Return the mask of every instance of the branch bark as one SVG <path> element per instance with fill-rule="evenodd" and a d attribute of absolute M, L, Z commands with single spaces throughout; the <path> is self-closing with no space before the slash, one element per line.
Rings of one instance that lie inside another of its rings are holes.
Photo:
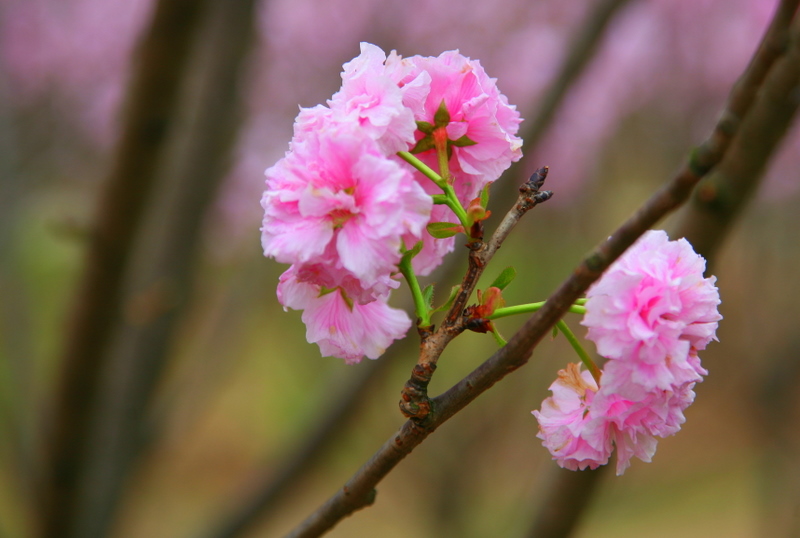
<path fill-rule="evenodd" d="M 759 91 L 766 95 L 779 93 L 776 87 L 796 87 L 800 82 L 790 68 L 782 66 L 794 63 L 800 44 L 796 39 L 780 68 L 765 82 L 768 73 L 786 50 L 786 38 L 772 39 L 782 32 L 785 37 L 798 3 L 793 0 L 782 3 L 759 49 L 734 88 L 721 118 L 706 141 L 693 152 L 688 162 L 678 174 L 658 191 L 605 241 L 595 248 L 562 284 L 539 311 L 532 316 L 505 346 L 448 391 L 432 400 L 432 410 L 423 421 L 408 420 L 355 474 L 339 491 L 289 534 L 293 537 L 320 536 L 343 518 L 355 511 L 374 502 L 376 484 L 433 431 L 502 378 L 528 361 L 534 348 L 575 301 L 602 273 L 616 259 L 642 234 L 662 218 L 686 201 L 692 190 L 725 156 L 742 121 L 747 117 Z M 764 100 L 765 106 L 771 106 L 769 100 Z"/>

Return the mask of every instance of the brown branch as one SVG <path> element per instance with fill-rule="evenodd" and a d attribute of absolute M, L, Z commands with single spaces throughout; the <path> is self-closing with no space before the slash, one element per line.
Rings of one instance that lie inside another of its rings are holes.
<path fill-rule="evenodd" d="M 609 466 L 603 466 L 596 469 L 576 472 L 553 466 L 547 471 L 548 477 L 547 483 L 543 485 L 544 497 L 537 507 L 534 522 L 527 534 L 530 538 L 564 538 L 570 536 L 581 516 L 596 490 L 599 481 L 607 474 Z"/>
<path fill-rule="evenodd" d="M 293 537 L 309 537 L 321 535 L 351 513 L 374 502 L 376 484 L 433 431 L 502 378 L 527 362 L 534 348 L 575 301 L 602 273 L 619 256 L 643 233 L 686 200 L 694 187 L 704 175 L 713 169 L 725 155 L 741 120 L 746 117 L 768 73 L 786 47 L 774 48 L 773 36 L 787 28 L 798 3 L 793 1 L 782 3 L 762 44 L 732 92 L 726 109 L 711 135 L 693 154 L 689 162 L 675 177 L 659 190 L 615 232 L 583 260 L 570 277 L 566 279 L 541 309 L 532 316 L 505 346 L 448 391 L 431 401 L 432 411 L 424 421 L 409 420 L 371 457 L 339 491 L 289 534 Z M 764 93 L 771 96 L 773 84 L 785 85 L 791 77 L 788 69 L 783 69 L 779 77 L 777 73 L 765 85 Z M 795 56 L 800 43 L 794 40 L 789 59 Z"/>
<path fill-rule="evenodd" d="M 602 0 L 595 4 L 569 42 L 565 59 L 561 64 L 559 71 L 538 100 L 534 112 L 524 124 L 524 128 L 520 135 L 523 140 L 522 153 L 537 160 L 536 153 L 538 147 L 571 89 L 580 78 L 600 48 L 600 44 L 615 16 L 629 4 L 632 0 Z M 515 193 L 510 187 L 514 182 L 507 182 L 505 188 L 499 190 L 494 199 L 503 205 L 511 204 Z M 518 161 L 505 173 L 506 177 L 515 178 L 521 182 L 525 168 L 522 161 Z"/>
<path fill-rule="evenodd" d="M 202 535 L 211 538 L 232 538 L 245 534 L 259 521 L 264 519 L 278 507 L 278 502 L 297 481 L 302 476 L 310 472 L 328 450 L 355 419 L 358 415 L 354 411 L 357 405 L 364 402 L 364 390 L 386 371 L 391 362 L 391 357 L 384 357 L 383 360 L 365 364 L 345 386 L 339 388 L 326 400 L 334 403 L 325 408 L 324 414 L 310 430 L 306 437 L 299 442 L 279 465 L 270 466 L 270 471 L 260 471 L 256 483 L 232 505 L 231 513 L 208 532 Z M 405 355 L 408 351 L 407 345 L 393 351 L 389 354 Z M 272 472 L 272 468 L 278 469 L 277 473 Z"/>
<path fill-rule="evenodd" d="M 156 7 L 151 24 L 139 47 L 122 122 L 123 132 L 116 148 L 114 162 L 98 204 L 98 212 L 87 254 L 86 263 L 70 318 L 71 322 L 60 363 L 60 372 L 48 424 L 39 521 L 41 537 L 67 537 L 73 522 L 78 484 L 87 461 L 88 429 L 97 397 L 98 381 L 114 321 L 119 318 L 122 280 L 132 246 L 154 182 L 155 172 L 169 133 L 175 123 L 177 98 L 187 63 L 189 48 L 205 2 L 192 0 L 163 0 Z"/>
<path fill-rule="evenodd" d="M 345 435 L 348 427 L 358 416 L 357 409 L 364 401 L 365 392 L 395 361 L 395 357 L 409 356 L 413 343 L 412 339 L 406 339 L 392 346 L 381 360 L 365 364 L 345 387 L 335 387 L 327 401 L 336 403 L 324 406 L 324 411 L 305 437 L 294 446 L 287 458 L 276 465 L 270 465 L 270 471 L 256 471 L 260 476 L 255 484 L 233 503 L 231 513 L 204 536 L 211 538 L 233 538 L 249 531 L 259 520 L 263 520 L 279 508 L 279 501 L 301 477 L 313 471 L 314 466 L 338 439 Z M 451 257 L 437 271 L 441 281 L 452 280 L 459 268 L 456 259 Z M 413 308 L 413 303 L 409 301 L 401 309 L 408 310 Z M 272 472 L 273 468 L 281 470 L 277 473 Z"/>
<path fill-rule="evenodd" d="M 604 35 L 615 15 L 628 4 L 631 0 L 604 0 L 594 5 L 570 41 L 565 59 L 561 64 L 559 72 L 548 86 L 543 95 L 538 101 L 538 105 L 522 134 L 524 142 L 522 149 L 524 154 L 531 155 L 536 149 L 555 118 L 557 112 L 572 87 L 583 73 L 593 58 Z M 410 381 L 406 387 L 414 398 L 421 399 L 427 395 L 418 389 L 419 385 L 426 388 L 433 371 L 429 368 L 415 368 Z M 509 204 L 514 192 L 510 187 L 515 183 L 506 181 L 507 187 L 501 190 L 494 199 Z M 521 161 L 513 164 L 505 175 L 515 178 L 523 169 Z M 401 408 L 405 415 L 404 404 L 401 401 Z"/>

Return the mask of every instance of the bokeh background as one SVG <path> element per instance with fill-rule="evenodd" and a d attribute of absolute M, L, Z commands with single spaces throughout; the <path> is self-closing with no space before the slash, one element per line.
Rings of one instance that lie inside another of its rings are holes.
<path fill-rule="evenodd" d="M 285 153 L 298 107 L 323 103 L 339 88 L 341 64 L 357 55 L 362 40 L 410 57 L 456 49 L 481 63 L 526 120 L 541 118 L 543 98 L 600 0 L 397 1 L 391 0 L 261 0 L 254 8 L 255 37 L 240 73 L 238 127 L 224 173 L 205 214 L 191 269 L 189 301 L 182 307 L 144 415 L 148 433 L 115 506 L 105 535 L 129 538 L 210 536 L 267 481 L 281 473 L 328 411 L 355 392 L 354 402 L 332 439 L 242 536 L 281 536 L 330 496 L 403 422 L 396 404 L 414 361 L 414 334 L 380 360 L 347 367 L 306 342 L 299 312 L 284 313 L 275 299 L 275 284 L 284 267 L 261 256 L 259 237 L 263 172 Z M 60 361 L 99 195 L 112 165 L 135 48 L 154 12 L 153 0 L 0 0 L 0 536 L 31 537 L 41 515 L 35 503 Z M 661 441 L 652 464 L 636 461 L 623 477 L 605 474 L 575 532 L 582 538 L 613 536 L 796 536 L 800 531 L 799 413 L 800 341 L 798 293 L 800 172 L 800 130 L 790 131 L 758 190 L 712 264 L 722 298 L 719 338 L 701 357 L 709 372 L 678 436 Z M 583 71 L 563 94 L 551 120 L 520 165 L 493 186 L 495 217 L 503 213 L 513 190 L 532 169 L 548 164 L 554 198 L 528 215 L 495 259 L 496 272 L 513 264 L 519 275 L 508 290 L 510 303 L 543 300 L 587 252 L 663 183 L 710 131 L 732 85 L 752 54 L 776 4 L 775 0 L 632 0 L 618 2 Z M 537 425 L 529 411 L 538 408 L 557 372 L 576 357 L 561 337 L 541 343 L 528 365 L 509 376 L 431 436 L 378 487 L 377 504 L 343 521 L 330 536 L 527 536 L 538 507 L 559 471 L 536 437 Z M 482 362 L 496 349 L 492 337 L 469 333 L 459 338 L 444 354 L 431 388 L 438 395 Z M 165 198 L 137 239 L 137 256 L 126 274 L 127 310 L 135 312 L 152 285 L 136 273 L 147 264 L 147 240 L 179 213 L 182 200 Z M 179 121 L 157 178 L 168 190 L 171 160 L 195 123 Z M 457 251 L 449 269 L 433 276 L 443 291 L 455 283 L 466 252 Z M 193 61 L 179 105 L 188 102 L 205 63 Z M 191 54 L 202 60 L 206 38 L 202 24 Z M 500 331 L 510 337 L 522 319 L 502 321 Z M 580 335 L 579 318 L 566 319 Z M 409 304 L 399 292 L 396 304 Z"/>

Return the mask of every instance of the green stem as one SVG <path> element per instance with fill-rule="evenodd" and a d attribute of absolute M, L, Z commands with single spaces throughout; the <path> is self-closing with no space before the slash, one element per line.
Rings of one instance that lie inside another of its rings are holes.
<path fill-rule="evenodd" d="M 540 309 L 544 306 L 545 302 L 532 303 L 500 308 L 496 309 L 487 319 L 492 320 L 519 314 L 531 313 Z M 579 314 L 586 314 L 586 307 L 576 304 L 569 307 L 569 312 Z M 585 299 L 580 299 L 575 303 L 585 302 Z"/>
<path fill-rule="evenodd" d="M 595 363 L 582 347 L 578 340 L 564 321 L 560 320 L 556 325 L 566 338 L 578 355 L 583 363 L 590 372 L 598 385 L 600 385 L 601 372 Z"/>
<path fill-rule="evenodd" d="M 599 386 L 601 373 L 599 369 L 591 358 L 582 347 L 579 341 L 563 320 L 561 320 L 555 325 L 564 335 L 578 355 L 582 362 L 591 373 Z M 500 308 L 497 309 L 486 319 L 493 320 L 518 314 L 530 313 L 540 309 L 544 306 L 545 301 L 533 303 Z M 586 303 L 586 298 L 576 300 L 576 303 L 569 308 L 569 312 L 580 314 L 586 314 L 586 307 L 582 305 Z"/>
<path fill-rule="evenodd" d="M 458 199 L 452 186 L 447 185 L 443 189 L 446 195 L 445 203 L 453 212 L 463 227 L 464 227 L 465 233 L 469 233 L 472 223 L 461 203 Z"/>
<path fill-rule="evenodd" d="M 439 187 L 444 190 L 447 186 L 447 182 L 441 176 L 412 154 L 406 151 L 401 151 L 396 154 L 432 181 Z"/>
<path fill-rule="evenodd" d="M 404 151 L 399 151 L 397 155 L 434 182 L 445 193 L 442 195 L 434 195 L 434 203 L 442 205 L 447 205 L 453 212 L 467 233 L 471 227 L 472 223 L 469 218 L 466 211 L 458 199 L 452 186 L 448 184 L 446 180 L 411 153 Z"/>
<path fill-rule="evenodd" d="M 411 256 L 403 256 L 398 266 L 401 273 L 407 282 L 411 291 L 420 327 L 428 327 L 431 325 L 430 316 L 430 312 L 425 300 L 417 278 L 412 268 L 411 260 Z"/>

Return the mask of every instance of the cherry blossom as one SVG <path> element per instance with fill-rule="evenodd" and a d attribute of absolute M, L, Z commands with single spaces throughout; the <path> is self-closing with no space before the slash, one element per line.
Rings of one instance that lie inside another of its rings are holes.
<path fill-rule="evenodd" d="M 624 359 L 629 365 L 631 379 L 646 390 L 654 388 L 667 389 L 676 384 L 696 379 L 696 373 L 688 361 L 690 350 L 701 351 L 714 338 L 720 316 L 717 309 L 720 301 L 714 277 L 704 278 L 705 260 L 694 252 L 687 240 L 670 241 L 664 231 L 649 231 L 622 256 L 587 293 L 586 315 L 582 323 L 589 328 L 587 338 L 595 342 L 599 354 L 610 359 Z"/>
<path fill-rule="evenodd" d="M 323 265 L 314 264 L 306 266 L 293 266 L 282 275 L 278 287 L 279 302 L 286 308 L 303 310 L 302 319 L 307 328 L 306 336 L 309 343 L 317 343 L 323 356 L 333 356 L 345 359 L 346 364 L 358 363 L 365 356 L 371 359 L 379 358 L 393 341 L 403 337 L 411 326 L 411 320 L 404 311 L 392 308 L 386 303 L 388 292 L 374 298 L 371 291 L 361 288 L 356 279 L 331 271 Z M 384 282 L 386 289 L 395 287 L 396 283 Z"/>
<path fill-rule="evenodd" d="M 416 126 L 412 110 L 403 104 L 403 92 L 396 82 L 387 75 L 385 66 L 386 54 L 378 47 L 368 43 L 361 43 L 361 54 L 343 66 L 342 87 L 328 102 L 331 109 L 345 116 L 351 116 L 366 133 L 376 140 L 386 155 L 409 149 L 414 143 L 414 134 Z M 428 73 L 418 73 L 415 80 L 410 81 L 410 87 L 415 87 L 420 83 L 425 87 L 422 91 L 427 92 Z"/>
<path fill-rule="evenodd" d="M 708 373 L 701 365 L 697 352 L 705 348 L 715 335 L 720 316 L 717 309 L 720 302 L 714 277 L 704 278 L 705 260 L 697 254 L 686 240 L 670 241 L 664 231 L 649 231 L 622 255 L 587 293 L 586 314 L 582 323 L 589 327 L 587 338 L 595 342 L 599 354 L 609 359 L 601 372 L 599 384 L 577 365 L 569 365 L 550 388 L 552 395 L 543 402 L 541 411 L 532 412 L 539 422 L 539 436 L 560 466 L 574 470 L 607 464 L 612 448 L 617 450 L 616 474 L 623 474 L 634 456 L 645 462 L 651 461 L 656 449 L 657 439 L 676 434 L 685 420 L 684 411 L 695 399 L 694 386 Z"/>
<path fill-rule="evenodd" d="M 579 365 L 569 363 L 567 368 L 558 372 L 558 378 L 550 387 L 553 395 L 545 400 L 540 411 L 532 411 L 539 423 L 540 432 L 538 436 L 560 466 L 572 470 L 595 469 L 599 466 L 607 463 L 613 448 L 609 438 L 596 428 L 587 428 L 593 417 L 588 414 L 598 388 L 589 371 L 581 371 Z"/>
<path fill-rule="evenodd" d="M 324 261 L 329 265 L 342 268 L 361 280 L 363 287 L 370 287 L 385 275 L 395 271 L 401 255 L 401 239 L 404 235 L 420 239 L 430 216 L 432 201 L 415 180 L 408 169 L 385 157 L 375 141 L 355 126 L 343 123 L 321 121 L 321 127 L 293 140 L 291 151 L 275 165 L 267 170 L 267 188 L 261 201 L 265 211 L 262 228 L 262 243 L 265 255 L 285 263 L 304 263 Z"/>
<path fill-rule="evenodd" d="M 400 81 L 401 85 L 414 81 L 421 71 L 430 75 L 430 89 L 425 99 L 413 104 L 414 117 L 416 121 L 436 125 L 436 115 L 443 103 L 449 116 L 449 122 L 445 127 L 452 152 L 451 171 L 458 182 L 464 185 L 461 189 L 468 199 L 474 197 L 487 182 L 496 180 L 511 163 L 520 159 L 522 140 L 516 136 L 521 119 L 516 107 L 509 104 L 506 96 L 499 92 L 495 80 L 487 75 L 479 61 L 469 59 L 456 50 L 444 52 L 437 57 L 425 57 L 415 56 L 407 59 L 415 67 Z M 427 157 L 435 162 L 435 155 L 423 155 L 419 158 Z M 423 133 L 417 133 L 421 139 Z"/>

